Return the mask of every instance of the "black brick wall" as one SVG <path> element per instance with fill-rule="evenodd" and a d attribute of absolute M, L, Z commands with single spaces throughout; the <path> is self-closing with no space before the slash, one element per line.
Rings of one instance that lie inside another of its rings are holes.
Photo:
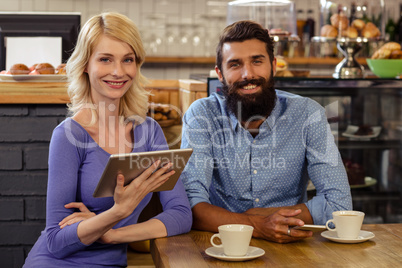
<path fill-rule="evenodd" d="M 48 155 L 48 147 L 53 129 L 67 116 L 66 104 L 52 105 L 0 105 L 0 267 L 14 268 L 22 266 L 29 251 L 45 226 L 46 210 L 46 198 Z"/>

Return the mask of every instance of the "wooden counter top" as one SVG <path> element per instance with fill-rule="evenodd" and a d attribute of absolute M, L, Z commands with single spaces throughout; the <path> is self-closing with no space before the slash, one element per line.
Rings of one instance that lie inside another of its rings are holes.
<path fill-rule="evenodd" d="M 67 93 L 67 82 L 28 82 L 0 81 L 0 104 L 64 104 L 69 103 L 70 99 Z M 181 88 L 191 91 L 206 91 L 206 83 L 191 79 L 167 80 L 150 80 L 150 83 L 145 87 L 153 92 L 153 94 L 158 94 L 158 90 L 171 91 L 177 91 Z M 179 103 L 170 103 L 178 106 L 179 106 Z"/>
<path fill-rule="evenodd" d="M 65 82 L 0 82 L 0 103 L 3 104 L 64 104 L 69 102 L 69 98 L 67 94 L 67 88 Z"/>
<path fill-rule="evenodd" d="M 209 256 L 204 251 L 211 246 L 210 239 L 213 233 L 197 231 L 193 230 L 186 234 L 163 238 L 156 239 L 151 242 L 151 252 L 156 267 L 235 267 L 339 267 L 399 267 L 402 260 L 401 242 L 402 244 L 402 224 L 371 224 L 362 226 L 362 230 L 373 232 L 375 237 L 366 242 L 353 244 L 343 244 L 330 241 L 323 237 L 318 232 L 311 238 L 288 244 L 279 244 L 259 239 L 252 238 L 251 246 L 258 247 L 265 250 L 265 255 L 253 260 L 241 262 L 231 262 L 219 260 Z"/>

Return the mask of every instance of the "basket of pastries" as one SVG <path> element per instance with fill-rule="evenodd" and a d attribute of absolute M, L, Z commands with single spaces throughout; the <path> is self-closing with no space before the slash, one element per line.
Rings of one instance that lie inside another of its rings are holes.
<path fill-rule="evenodd" d="M 348 17 L 342 13 L 338 14 L 333 14 L 330 18 L 330 24 L 326 24 L 321 27 L 320 32 L 321 37 L 327 37 L 332 38 L 341 37 L 356 38 L 360 37 L 367 38 L 377 38 L 381 36 L 381 33 L 379 29 L 374 23 L 370 22 L 366 22 L 361 19 L 354 19 L 353 21 L 349 21 Z"/>
<path fill-rule="evenodd" d="M 147 115 L 151 117 L 158 122 L 161 127 L 166 127 L 174 125 L 180 121 L 180 115 L 177 109 L 173 106 L 169 104 L 154 103 L 150 103 L 149 106 L 148 113 Z"/>
<path fill-rule="evenodd" d="M 402 73 L 402 55 L 401 44 L 394 42 L 387 42 L 374 52 L 370 59 L 366 59 L 367 64 L 372 72 L 377 76 L 383 78 L 394 78 L 400 76 Z"/>

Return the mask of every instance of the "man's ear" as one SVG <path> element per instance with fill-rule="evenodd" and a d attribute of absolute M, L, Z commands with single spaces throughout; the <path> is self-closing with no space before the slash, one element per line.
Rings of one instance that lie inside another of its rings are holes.
<path fill-rule="evenodd" d="M 217 66 L 215 66 L 215 70 L 218 76 L 218 78 L 220 81 L 221 83 L 223 80 L 223 76 L 221 72 Z"/>
<path fill-rule="evenodd" d="M 272 69 L 274 77 L 276 74 L 276 67 L 277 65 L 276 64 L 277 60 L 275 56 L 274 59 L 272 63 Z"/>

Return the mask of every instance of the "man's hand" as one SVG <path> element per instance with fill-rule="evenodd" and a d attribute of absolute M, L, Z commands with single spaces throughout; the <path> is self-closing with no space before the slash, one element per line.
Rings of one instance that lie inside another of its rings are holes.
<path fill-rule="evenodd" d="M 311 231 L 297 230 L 291 227 L 307 224 L 312 224 L 313 221 L 307 207 L 303 204 L 299 204 L 294 206 L 284 207 L 254 208 L 242 213 L 237 213 L 231 212 L 225 209 L 205 202 L 197 203 L 192 209 L 193 215 L 193 228 L 211 232 L 217 232 L 220 225 L 229 224 L 246 224 L 254 227 L 253 237 L 260 238 L 279 243 L 287 243 L 311 237 L 313 233 Z"/>
<path fill-rule="evenodd" d="M 288 209 L 282 208 L 272 214 L 267 216 L 255 215 L 250 215 L 250 220 L 255 229 L 253 235 L 258 238 L 262 238 L 271 241 L 279 243 L 287 243 L 292 242 L 310 237 L 314 234 L 310 231 L 297 230 L 292 228 L 294 226 L 302 226 L 306 223 L 300 219 L 296 218 L 302 211 L 301 209 Z"/>

